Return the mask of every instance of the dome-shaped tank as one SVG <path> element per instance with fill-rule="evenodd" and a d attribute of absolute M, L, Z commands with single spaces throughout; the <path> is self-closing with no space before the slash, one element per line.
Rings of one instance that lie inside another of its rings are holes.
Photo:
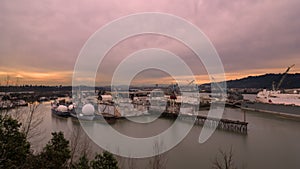
<path fill-rule="evenodd" d="M 68 112 L 68 107 L 63 105 L 60 105 L 57 107 L 57 111 L 64 112 Z"/>
<path fill-rule="evenodd" d="M 85 115 L 89 116 L 94 115 L 95 109 L 93 105 L 91 104 L 87 104 L 83 106 L 82 110 L 82 114 Z"/>

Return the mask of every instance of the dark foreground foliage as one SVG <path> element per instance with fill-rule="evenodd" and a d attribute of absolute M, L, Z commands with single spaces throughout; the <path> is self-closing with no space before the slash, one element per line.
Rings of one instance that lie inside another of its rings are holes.
<path fill-rule="evenodd" d="M 23 165 L 26 161 L 27 156 L 31 155 L 30 154 L 30 145 L 26 138 L 25 134 L 20 132 L 19 131 L 21 124 L 20 124 L 15 120 L 10 117 L 2 117 L 0 114 L 0 168 L 18 168 Z"/>
<path fill-rule="evenodd" d="M 79 169 L 119 169 L 117 160 L 115 158 L 111 153 L 105 151 L 103 154 L 96 154 L 95 159 L 90 162 L 85 154 L 76 162 L 74 164 L 70 164 L 71 150 L 70 152 L 69 141 L 64 138 L 64 134 L 61 132 L 56 132 L 52 133 L 52 138 L 39 154 L 35 155 L 30 151 L 30 143 L 26 139 L 25 133 L 20 132 L 21 123 L 19 125 L 18 121 L 8 116 L 4 116 L 0 115 L 0 168 L 11 169 L 62 169 L 66 168 Z"/>

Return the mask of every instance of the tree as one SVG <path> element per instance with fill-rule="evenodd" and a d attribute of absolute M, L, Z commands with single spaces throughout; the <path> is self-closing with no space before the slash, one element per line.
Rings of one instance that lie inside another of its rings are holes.
<path fill-rule="evenodd" d="M 150 169 L 165 169 L 166 167 L 167 162 L 166 155 L 167 154 L 161 154 L 162 148 L 164 144 L 162 140 L 159 144 L 159 141 L 156 141 L 154 145 L 154 151 L 155 153 L 153 158 L 149 161 L 149 165 Z"/>
<path fill-rule="evenodd" d="M 75 169 L 90 169 L 89 162 L 88 158 L 87 158 L 86 154 L 82 154 L 84 155 L 80 157 L 78 162 L 71 166 L 73 167 L 70 168 Z"/>
<path fill-rule="evenodd" d="M 65 139 L 63 133 L 61 132 L 55 132 L 53 133 L 52 134 L 52 138 L 43 150 L 39 156 L 39 161 L 41 169 L 42 168 L 54 169 L 63 168 L 67 168 L 68 164 L 68 161 L 70 157 L 69 142 L 69 141 Z"/>
<path fill-rule="evenodd" d="M 43 122 L 44 116 L 44 112 L 39 109 L 41 104 L 37 102 L 33 102 L 35 103 L 29 103 L 28 110 L 27 108 L 25 109 L 17 107 L 13 110 L 9 112 L 9 115 L 14 119 L 15 119 L 22 124 L 20 128 L 20 132 L 24 133 L 27 139 L 31 144 L 31 146 L 38 146 L 38 143 L 45 138 L 45 135 L 41 134 L 43 132 L 39 126 Z"/>
<path fill-rule="evenodd" d="M 13 119 L 9 116 L 4 117 L 0 115 L 0 168 L 22 168 L 22 167 L 26 161 L 27 156 L 30 155 L 30 144 L 26 139 L 26 138 L 25 134 L 20 132 L 19 130 L 21 125 L 18 121 Z"/>
<path fill-rule="evenodd" d="M 42 111 L 38 111 L 40 104 L 36 102 L 29 105 L 29 109 L 28 112 L 26 112 L 20 113 L 25 115 L 26 116 L 22 118 L 24 122 L 23 129 L 22 129 L 25 134 L 27 138 L 28 139 L 29 139 L 38 135 L 40 135 L 40 131 L 36 130 L 36 129 L 40 128 L 38 127 L 43 121 L 43 117 L 45 117 L 41 114 L 43 113 Z"/>
<path fill-rule="evenodd" d="M 117 160 L 116 160 L 112 154 L 107 151 L 104 151 L 103 154 L 98 154 L 96 155 L 94 160 L 92 161 L 91 162 L 91 167 L 94 169 L 119 169 Z"/>
<path fill-rule="evenodd" d="M 216 157 L 214 162 L 213 163 L 213 167 L 211 168 L 216 169 L 237 169 L 237 167 L 235 167 L 233 160 L 233 155 L 232 146 L 229 151 L 230 152 L 222 151 L 224 150 L 219 150 L 219 152 L 221 156 L 221 157 L 218 158 L 218 156 Z"/>
<path fill-rule="evenodd" d="M 90 148 L 89 141 L 87 136 L 80 125 L 78 126 L 73 126 L 72 131 L 72 133 L 69 140 L 70 140 L 70 151 L 71 149 L 70 165 L 72 165 L 74 161 L 77 161 L 82 155 L 82 154 L 86 155 L 87 159 L 89 156 L 87 155 L 91 153 L 90 150 L 91 150 Z"/>

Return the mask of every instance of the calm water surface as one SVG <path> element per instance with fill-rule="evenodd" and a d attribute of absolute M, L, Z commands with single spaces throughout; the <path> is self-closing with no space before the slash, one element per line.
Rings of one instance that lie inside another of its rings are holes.
<path fill-rule="evenodd" d="M 198 144 L 198 138 L 202 128 L 201 126 L 194 126 L 190 132 L 184 140 L 174 148 L 163 155 L 165 160 L 167 160 L 167 168 L 172 169 L 206 169 L 211 168 L 214 160 L 220 149 L 228 151 L 232 147 L 234 154 L 234 162 L 238 168 L 259 169 L 300 169 L 300 121 L 292 119 L 258 112 L 244 111 L 237 109 L 226 108 L 223 117 L 238 120 L 242 120 L 246 112 L 246 119 L 249 123 L 248 130 L 248 135 L 243 135 L 231 132 L 217 130 L 208 141 L 203 144 Z M 34 145 L 33 148 L 38 150 L 47 143 L 51 136 L 51 131 L 64 131 L 66 137 L 70 137 L 74 126 L 80 125 L 77 120 L 70 118 L 62 118 L 52 115 L 50 109 L 50 103 L 45 103 L 40 106 L 39 110 L 45 118 L 37 130 L 41 131 L 38 137 L 33 138 Z M 155 135 L 165 130 L 172 124 L 172 120 L 162 119 L 158 119 L 150 124 L 139 124 L 123 120 L 116 123 L 112 126 L 119 131 L 129 136 L 140 137 L 147 137 Z M 139 168 L 145 168 L 149 164 L 149 159 L 139 159 L 134 161 Z M 93 153 L 101 150 L 97 145 L 90 141 Z"/>

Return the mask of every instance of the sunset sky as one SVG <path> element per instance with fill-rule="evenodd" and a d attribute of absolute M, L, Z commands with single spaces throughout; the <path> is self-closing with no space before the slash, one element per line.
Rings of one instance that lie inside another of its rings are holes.
<path fill-rule="evenodd" d="M 234 79 L 252 75 L 283 72 L 289 65 L 296 64 L 291 73 L 300 73 L 300 0 L 237 0 L 233 1 L 217 0 L 163 0 L 159 1 L 149 0 L 88 0 L 83 1 L 71 0 L 52 0 L 34 1 L 0 0 L 0 84 L 4 85 L 8 76 L 10 84 L 21 84 L 70 85 L 75 63 L 81 49 L 90 36 L 104 25 L 120 17 L 141 12 L 160 12 L 172 14 L 183 18 L 200 28 L 214 45 L 223 63 L 227 79 Z M 109 84 L 113 72 L 117 65 L 130 54 L 138 50 L 148 48 L 161 48 L 171 51 L 181 57 L 191 68 L 197 79 L 197 83 L 208 82 L 207 74 L 204 67 L 191 50 L 176 40 L 156 35 L 140 35 L 128 39 L 118 44 L 107 54 L 98 71 L 97 84 L 102 85 Z M 172 78 L 165 73 L 155 70 L 150 70 L 137 76 L 135 81 L 140 84 L 171 83 Z"/>

